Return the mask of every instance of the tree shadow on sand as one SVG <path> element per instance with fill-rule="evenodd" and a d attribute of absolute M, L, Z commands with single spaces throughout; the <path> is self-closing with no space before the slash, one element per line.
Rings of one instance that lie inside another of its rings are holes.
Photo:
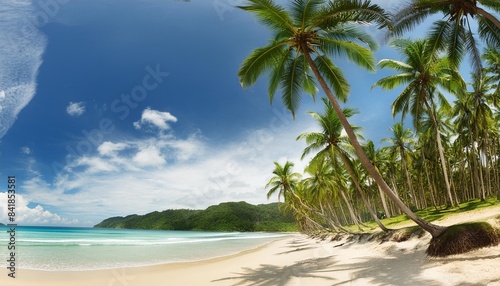
<path fill-rule="evenodd" d="M 235 273 L 235 277 L 228 277 L 215 280 L 211 282 L 223 281 L 235 279 L 237 281 L 232 285 L 240 285 L 271 286 L 284 286 L 294 278 L 316 278 L 319 280 L 323 280 L 321 284 L 324 284 L 326 280 L 327 282 L 335 279 L 321 274 L 326 272 L 335 271 L 334 269 L 328 269 L 335 264 L 333 258 L 329 257 L 317 258 L 300 261 L 283 267 L 275 265 L 261 264 L 260 267 L 254 269 L 250 268 L 242 268 L 243 272 L 239 273 Z"/>
<path fill-rule="evenodd" d="M 428 259 L 423 251 L 417 251 L 397 249 L 399 250 L 388 250 L 383 257 L 372 257 L 368 258 L 364 261 L 350 265 L 338 265 L 347 270 L 354 272 L 348 281 L 341 281 L 333 285 L 364 285 L 362 284 L 376 285 L 443 285 L 437 281 L 423 279 L 418 277 L 424 269 L 423 266 Z M 358 280 L 363 278 L 363 284 Z"/>

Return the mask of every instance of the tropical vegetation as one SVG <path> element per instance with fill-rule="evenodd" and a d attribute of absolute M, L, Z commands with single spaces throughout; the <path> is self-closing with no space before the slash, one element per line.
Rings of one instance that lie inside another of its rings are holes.
<path fill-rule="evenodd" d="M 94 226 L 99 228 L 151 229 L 156 230 L 175 230 L 216 231 L 265 231 L 270 232 L 297 231 L 295 220 L 291 213 L 278 209 L 277 203 L 254 205 L 243 202 L 228 202 L 217 205 L 211 206 L 204 210 L 174 209 L 165 210 L 160 212 L 156 211 L 143 215 L 130 215 L 123 217 L 113 217 L 106 219 Z"/>
<path fill-rule="evenodd" d="M 383 231 L 391 231 L 378 219 L 403 214 L 432 235 L 432 255 L 457 251 L 463 238 L 480 228 L 494 237 L 486 245 L 496 244 L 500 239 L 497 232 L 484 225 L 468 224 L 458 227 L 440 226 L 422 218 L 417 210 L 433 208 L 437 211 L 459 207 L 460 203 L 475 199 L 500 198 L 500 149 L 499 109 L 500 56 L 498 48 L 500 41 L 500 25 L 494 13 L 500 11 L 500 4 L 496 1 L 455 0 L 447 1 L 414 0 L 406 3 L 394 13 L 390 14 L 368 0 L 327 1 L 323 0 L 293 0 L 285 7 L 270 0 L 250 0 L 240 8 L 253 13 L 260 22 L 271 29 L 273 37 L 267 45 L 253 50 L 243 62 L 238 73 L 241 85 L 245 87 L 251 86 L 261 77 L 269 77 L 269 98 L 273 102 L 276 92 L 280 89 L 283 103 L 295 117 L 303 93 L 315 97 L 321 93 L 324 113 L 309 112 L 318 123 L 318 130 L 298 135 L 298 140 L 305 140 L 307 146 L 301 157 L 311 158 L 302 174 L 293 170 L 294 162 L 276 163 L 272 178 L 267 185 L 268 198 L 275 193 L 284 200 L 282 208 L 293 213 L 301 231 L 310 232 L 321 230 L 350 233 L 368 229 L 367 221 L 374 220 Z M 401 59 L 383 59 L 378 64 L 379 68 L 395 70 L 395 74 L 382 78 L 373 84 L 373 88 L 381 87 L 383 91 L 402 87 L 400 95 L 396 97 L 392 106 L 392 116 L 402 116 L 390 129 L 394 136 L 384 139 L 380 148 L 375 148 L 375 143 L 362 137 L 359 128 L 350 124 L 348 120 L 357 111 L 339 104 L 348 102 L 350 87 L 342 71 L 335 63 L 336 58 L 346 59 L 369 71 L 375 71 L 377 66 L 373 55 L 378 44 L 365 28 L 368 23 L 387 30 L 389 36 L 401 36 L 434 13 L 444 13 L 445 18 L 434 23 L 427 39 L 394 38 L 389 43 L 400 55 Z M 467 52 L 472 64 L 472 75 L 462 75 L 458 69 Z M 472 20 L 477 21 L 481 42 L 475 40 L 470 24 Z M 444 236 L 453 243 L 440 253 L 444 243 L 438 243 Z M 483 53 L 479 53 L 481 45 L 487 45 Z M 474 249 L 473 243 L 462 249 Z M 486 244 L 478 240 L 477 248 Z M 471 78 L 470 83 L 463 79 L 467 76 Z M 405 119 L 411 115 L 411 124 Z"/>

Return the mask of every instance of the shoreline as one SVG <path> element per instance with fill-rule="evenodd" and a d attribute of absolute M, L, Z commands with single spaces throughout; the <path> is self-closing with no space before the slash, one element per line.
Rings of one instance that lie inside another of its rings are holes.
<path fill-rule="evenodd" d="M 50 271 L 18 269 L 15 279 L 7 277 L 7 269 L 0 270 L 0 285 L 13 286 L 89 286 L 117 286 L 212 285 L 216 286 L 257 285 L 313 285 L 317 286 L 330 285 L 500 285 L 500 245 L 473 251 L 468 253 L 441 258 L 428 258 L 425 253 L 431 236 L 426 234 L 419 238 L 414 237 L 404 242 L 386 242 L 370 241 L 366 238 L 350 239 L 346 237 L 339 241 L 313 239 L 301 234 L 288 237 L 280 238 L 252 249 L 245 250 L 235 254 L 200 261 L 171 263 L 151 266 L 118 268 L 114 269 L 82 271 Z M 500 220 L 494 219 L 500 212 L 500 205 L 487 209 L 467 212 L 461 215 L 436 221 L 436 223 L 446 225 L 475 220 Z"/>
<path fill-rule="evenodd" d="M 8 286 L 64 286 L 81 286 L 85 285 L 102 286 L 113 285 L 117 286 L 162 285 L 215 285 L 219 286 L 240 285 L 408 285 L 500 285 L 500 246 L 481 249 L 468 253 L 445 258 L 429 258 L 424 254 L 428 243 L 428 238 L 419 239 L 415 238 L 400 243 L 392 242 L 381 243 L 367 240 L 353 241 L 342 240 L 335 243 L 308 238 L 304 234 L 277 240 L 258 247 L 235 254 L 201 261 L 174 263 L 151 266 L 85 271 L 48 271 L 19 269 L 15 279 L 9 278 L 5 269 L 0 270 L 0 284 Z"/>

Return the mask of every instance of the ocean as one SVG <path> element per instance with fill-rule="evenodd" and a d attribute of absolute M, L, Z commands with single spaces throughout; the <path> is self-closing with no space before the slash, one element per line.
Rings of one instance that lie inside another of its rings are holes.
<path fill-rule="evenodd" d="M 196 261 L 234 254 L 246 250 L 251 249 L 288 235 L 289 234 L 260 233 L 216 232 L 178 231 L 107 229 L 95 228 L 44 227 L 16 227 L 15 239 L 17 267 L 23 269 L 30 269 L 52 271 L 78 271 L 143 266 L 168 263 Z M 0 227 L 0 261 L 5 261 L 9 258 L 10 252 L 8 245 L 10 237 L 7 227 Z"/>

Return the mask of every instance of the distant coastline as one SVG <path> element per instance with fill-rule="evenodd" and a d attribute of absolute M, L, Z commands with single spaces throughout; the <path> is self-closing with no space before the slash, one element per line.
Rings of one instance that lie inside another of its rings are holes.
<path fill-rule="evenodd" d="M 97 228 L 149 229 L 154 230 L 182 230 L 205 231 L 224 231 L 257 232 L 261 231 L 266 232 L 296 232 L 298 231 L 294 217 L 289 213 L 278 207 L 277 203 L 254 205 L 244 202 L 228 202 L 211 206 L 204 210 L 191 210 L 187 209 L 165 210 L 160 212 L 156 211 L 143 215 L 138 215 L 134 214 L 123 217 L 112 217 L 104 220 L 93 227 Z"/>

